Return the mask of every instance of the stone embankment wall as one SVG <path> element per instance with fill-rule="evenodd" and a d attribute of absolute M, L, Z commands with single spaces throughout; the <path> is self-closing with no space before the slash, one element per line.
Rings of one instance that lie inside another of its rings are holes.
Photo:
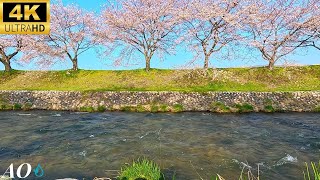
<path fill-rule="evenodd" d="M 320 112 L 320 91 L 306 92 L 216 92 L 196 93 L 192 92 L 188 93 L 180 92 L 77 92 L 69 91 L 65 92 L 61 91 L 0 91 L 0 107 L 2 110 L 15 109 L 23 109 L 28 110 L 32 109 L 45 110 L 59 110 L 82 111 L 99 111 L 112 110 L 135 111 L 141 112 L 146 111 L 157 112 L 172 111 L 170 112 L 191 111 L 233 112 L 249 112 L 253 111 L 257 112 L 261 111 L 268 112 L 280 111 L 289 112 Z"/>

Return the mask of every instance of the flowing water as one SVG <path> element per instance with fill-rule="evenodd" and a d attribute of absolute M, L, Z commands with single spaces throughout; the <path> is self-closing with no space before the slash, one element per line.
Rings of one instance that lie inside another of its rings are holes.
<path fill-rule="evenodd" d="M 239 114 L 182 113 L 178 114 L 124 113 L 120 112 L 104 113 L 83 113 L 40 111 L 32 111 L 30 112 L 0 112 L 0 176 L 13 163 L 16 170 L 21 163 L 30 163 L 34 169 L 39 163 L 44 170 L 45 176 L 41 178 L 29 177 L 29 179 L 42 179 L 49 180 L 59 178 L 93 179 L 95 177 L 108 177 L 112 178 L 117 176 L 117 170 L 126 163 L 130 163 L 135 159 L 145 157 L 153 160 L 160 165 L 167 179 L 171 179 L 174 174 L 178 180 L 209 179 L 218 173 L 228 179 L 237 179 L 243 167 L 252 168 L 253 172 L 257 172 L 257 167 L 260 167 L 261 179 L 299 180 L 303 178 L 304 162 L 320 161 L 320 113 L 285 113 L 265 114 L 261 113 Z"/>

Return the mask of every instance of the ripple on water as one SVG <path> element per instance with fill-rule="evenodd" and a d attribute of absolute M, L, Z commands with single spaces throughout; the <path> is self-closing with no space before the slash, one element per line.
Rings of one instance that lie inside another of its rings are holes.
<path fill-rule="evenodd" d="M 243 167 L 256 169 L 258 164 L 263 167 L 263 179 L 276 179 L 272 174 L 276 174 L 278 179 L 298 180 L 304 168 L 304 161 L 318 161 L 320 130 L 319 120 L 320 114 L 306 113 L 296 114 L 292 113 L 256 114 L 229 114 L 225 115 L 206 113 L 153 114 L 145 113 L 124 113 L 120 112 L 104 113 L 78 113 L 39 111 L 32 111 L 31 115 L 20 115 L 7 112 L 0 112 L 0 133 L 1 137 L 0 144 L 0 172 L 5 171 L 8 163 L 25 161 L 34 164 L 43 163 L 47 177 L 54 179 L 65 177 L 79 178 L 84 177 L 91 179 L 97 176 L 105 177 L 107 169 L 119 169 L 123 164 L 132 162 L 132 160 L 144 157 L 155 160 L 164 170 L 170 180 L 173 171 L 177 173 L 177 180 L 194 179 L 199 179 L 198 172 L 205 180 L 218 173 L 230 180 L 237 178 Z M 64 118 L 52 117 L 59 114 Z"/>

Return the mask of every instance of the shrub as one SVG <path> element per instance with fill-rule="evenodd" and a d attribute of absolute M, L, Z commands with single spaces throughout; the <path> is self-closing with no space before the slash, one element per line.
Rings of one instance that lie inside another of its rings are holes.
<path fill-rule="evenodd" d="M 135 112 L 136 111 L 136 107 L 130 106 L 125 106 L 120 108 L 121 111 L 130 112 Z"/>
<path fill-rule="evenodd" d="M 80 110 L 82 112 L 91 112 L 89 113 L 94 112 L 95 112 L 95 109 L 92 107 L 81 107 Z"/>
<path fill-rule="evenodd" d="M 166 105 L 161 105 L 160 107 L 160 111 L 163 112 L 168 112 L 168 106 Z"/>
<path fill-rule="evenodd" d="M 136 109 L 136 112 L 146 112 L 146 110 L 142 105 L 138 105 Z"/>
<path fill-rule="evenodd" d="M 211 105 L 211 111 L 215 112 L 224 113 L 230 112 L 230 108 L 221 102 L 213 102 Z"/>
<path fill-rule="evenodd" d="M 10 106 L 6 104 L 1 104 L 0 106 L 0 110 L 12 110 L 12 106 Z"/>
<path fill-rule="evenodd" d="M 264 107 L 264 111 L 267 112 L 271 113 L 274 112 L 275 112 L 275 110 L 273 106 L 272 105 L 268 105 Z"/>
<path fill-rule="evenodd" d="M 161 178 L 161 174 L 160 167 L 156 164 L 153 162 L 146 159 L 144 159 L 142 160 L 134 161 L 132 165 L 126 166 L 122 168 L 121 167 L 121 171 L 119 177 L 120 180 L 134 180 L 138 179 L 149 180 L 158 180 Z"/>
<path fill-rule="evenodd" d="M 316 107 L 314 111 L 316 112 L 320 112 L 320 106 Z"/>
<path fill-rule="evenodd" d="M 25 112 L 26 111 L 31 110 L 32 106 L 33 106 L 32 103 L 25 103 L 22 108 Z"/>
<path fill-rule="evenodd" d="M 179 104 L 175 104 L 173 107 L 173 112 L 183 112 L 184 110 L 184 109 L 183 105 Z"/>
<path fill-rule="evenodd" d="M 97 112 L 105 112 L 106 111 L 106 107 L 104 106 L 98 106 L 97 110 L 99 111 Z"/>
<path fill-rule="evenodd" d="M 13 110 L 21 110 L 22 109 L 22 105 L 17 103 L 13 105 Z"/>
<path fill-rule="evenodd" d="M 236 104 L 235 106 L 238 110 L 239 113 L 253 112 L 254 110 L 253 106 L 249 104 L 245 103 L 245 104 L 240 105 L 242 104 Z"/>
<path fill-rule="evenodd" d="M 159 112 L 159 106 L 157 105 L 152 105 L 151 108 L 151 112 L 155 113 L 158 112 Z"/>

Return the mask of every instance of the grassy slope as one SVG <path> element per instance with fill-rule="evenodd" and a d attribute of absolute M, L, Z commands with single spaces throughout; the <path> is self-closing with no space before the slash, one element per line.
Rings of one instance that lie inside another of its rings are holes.
<path fill-rule="evenodd" d="M 297 67 L 277 68 L 273 71 L 263 68 L 243 68 L 219 69 L 206 71 L 198 70 L 157 70 L 155 69 L 148 73 L 143 70 L 119 71 L 96 71 L 80 70 L 79 72 L 59 71 L 40 72 L 38 71 L 15 71 L 10 73 L 0 72 L 0 90 L 66 90 L 89 91 L 118 91 L 122 90 L 131 91 L 195 91 L 199 92 L 214 91 L 303 91 L 320 90 L 320 65 L 315 66 Z"/>

